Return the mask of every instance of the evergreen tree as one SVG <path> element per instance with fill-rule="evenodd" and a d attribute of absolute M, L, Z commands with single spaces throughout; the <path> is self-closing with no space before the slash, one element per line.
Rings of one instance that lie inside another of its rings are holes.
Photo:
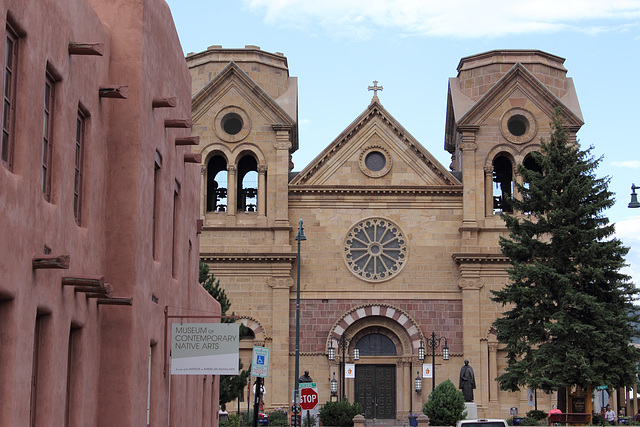
<path fill-rule="evenodd" d="M 436 386 L 430 394 L 428 399 L 423 406 L 423 412 L 429 419 L 429 425 L 438 426 L 455 426 L 457 422 L 466 417 L 464 396 L 461 391 L 457 389 L 451 380 L 447 379 Z"/>
<path fill-rule="evenodd" d="M 574 385 L 584 387 L 602 385 L 621 387 L 636 382 L 638 351 L 629 344 L 636 333 L 632 324 L 639 319 L 632 303 L 638 292 L 628 277 L 619 271 L 625 264 L 624 257 L 628 251 L 617 238 L 613 238 L 614 226 L 602 212 L 614 204 L 613 194 L 607 190 L 610 178 L 596 178 L 595 170 L 601 160 L 591 157 L 592 147 L 585 151 L 569 139 L 558 108 L 552 122 L 552 132 L 548 141 L 542 139 L 540 152 L 531 154 L 541 169 L 535 171 L 519 166 L 525 185 L 516 185 L 520 196 L 511 199 L 514 215 L 502 214 L 510 233 L 508 238 L 500 238 L 501 252 L 510 259 L 511 266 L 507 270 L 511 281 L 499 291 L 493 291 L 493 300 L 508 308 L 494 323 L 499 341 L 505 344 L 508 365 L 504 373 L 497 378 L 503 390 L 517 391 L 520 385 L 549 391 Z"/>
<path fill-rule="evenodd" d="M 244 365 L 239 360 L 239 375 L 220 375 L 219 398 L 220 405 L 225 404 L 238 398 L 243 392 L 247 382 L 250 372 L 242 369 Z M 210 273 L 208 265 L 200 260 L 199 269 L 199 282 L 210 295 L 220 303 L 221 307 L 221 315 L 225 316 L 230 308 L 231 304 L 223 288 L 220 287 L 220 281 L 214 277 L 213 271 Z M 221 319 L 221 323 L 234 323 L 235 319 Z M 239 334 L 242 336 L 242 329 Z M 241 330 L 244 325 L 240 325 Z"/>

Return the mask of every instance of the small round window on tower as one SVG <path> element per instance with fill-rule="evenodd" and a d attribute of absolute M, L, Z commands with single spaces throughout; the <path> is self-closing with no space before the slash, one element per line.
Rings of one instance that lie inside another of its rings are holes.
<path fill-rule="evenodd" d="M 386 157 L 381 152 L 377 151 L 370 151 L 365 157 L 365 164 L 368 169 L 374 172 L 379 172 L 385 167 L 386 163 Z"/>
<path fill-rule="evenodd" d="M 515 136 L 522 136 L 528 131 L 529 123 L 526 117 L 522 115 L 518 114 L 513 116 L 508 120 L 507 125 L 509 132 Z"/>
<path fill-rule="evenodd" d="M 242 129 L 244 124 L 242 119 L 240 115 L 236 113 L 229 113 L 224 116 L 222 120 L 222 127 L 226 133 L 231 135 L 235 135 L 239 133 Z"/>

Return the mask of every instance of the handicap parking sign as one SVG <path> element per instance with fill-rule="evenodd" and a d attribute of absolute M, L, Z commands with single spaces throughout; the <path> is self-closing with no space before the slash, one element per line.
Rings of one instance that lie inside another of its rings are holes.
<path fill-rule="evenodd" d="M 251 375 L 258 377 L 267 377 L 268 375 L 269 355 L 270 349 L 266 347 L 253 347 L 252 368 Z"/>

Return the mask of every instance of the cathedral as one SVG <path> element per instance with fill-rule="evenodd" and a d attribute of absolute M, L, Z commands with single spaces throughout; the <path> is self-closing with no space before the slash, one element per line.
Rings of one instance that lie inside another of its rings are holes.
<path fill-rule="evenodd" d="M 508 260 L 502 255 L 497 240 L 508 233 L 499 213 L 512 211 L 507 198 L 515 193 L 515 183 L 523 181 L 517 167 L 537 168 L 530 154 L 539 149 L 540 139 L 549 137 L 551 116 L 558 107 L 574 141 L 583 121 L 575 89 L 560 57 L 537 50 L 496 50 L 462 58 L 448 84 L 443 148 L 451 154 L 451 165 L 443 165 L 384 108 L 376 92 L 381 88 L 374 82 L 371 102 L 311 163 L 296 171 L 290 156 L 305 142 L 298 135 L 297 78 L 289 75 L 287 58 L 283 54 L 266 52 L 254 45 L 232 50 L 213 45 L 204 52 L 189 54 L 186 60 L 192 76 L 192 134 L 200 137 L 200 145 L 191 149 L 202 156 L 200 213 L 203 223 L 199 252 L 225 290 L 240 321 L 247 329 L 239 350 L 245 370 L 250 365 L 253 346 L 270 348 L 269 376 L 265 379 L 265 409 L 290 408 L 295 381 L 296 315 L 299 291 L 299 372 L 307 370 L 317 385 L 320 403 L 344 397 L 361 404 L 366 418 L 406 420 L 409 413 L 419 413 L 433 386 L 449 378 L 458 387 L 460 372 L 467 359 L 475 374 L 473 397 L 478 417 L 508 417 L 517 409 L 521 415 L 532 409 L 532 394 L 538 409 L 548 411 L 556 402 L 570 412 L 573 398 L 578 406 L 581 396 L 561 393 L 504 392 L 495 379 L 507 367 L 504 353 L 491 325 L 504 309 L 491 301 L 491 291 L 506 285 Z"/>

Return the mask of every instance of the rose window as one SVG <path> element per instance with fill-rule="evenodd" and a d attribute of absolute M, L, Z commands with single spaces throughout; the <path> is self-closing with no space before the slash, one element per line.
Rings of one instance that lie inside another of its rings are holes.
<path fill-rule="evenodd" d="M 382 281 L 387 280 L 398 274 L 406 262 L 407 250 L 405 237 L 397 225 L 386 219 L 367 219 L 354 226 L 348 233 L 345 240 L 344 253 L 345 262 L 351 272 L 366 281 Z"/>

